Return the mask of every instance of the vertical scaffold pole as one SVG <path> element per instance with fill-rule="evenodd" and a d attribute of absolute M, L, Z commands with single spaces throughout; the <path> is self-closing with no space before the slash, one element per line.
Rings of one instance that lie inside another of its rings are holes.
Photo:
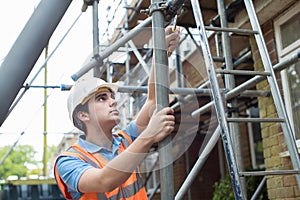
<path fill-rule="evenodd" d="M 48 96 L 47 92 L 47 88 L 45 86 L 44 91 L 44 125 L 43 142 L 43 176 L 47 176 L 47 141 L 47 96 Z M 48 83 L 48 75 L 47 64 L 46 62 L 44 69 L 44 85 L 46 86 Z M 45 59 L 49 58 L 48 57 L 48 44 L 45 48 Z"/>
<path fill-rule="evenodd" d="M 98 17 L 98 0 L 94 0 L 93 5 L 93 53 L 94 57 L 99 55 L 99 34 Z M 100 70 L 100 66 L 95 66 L 93 69 L 94 78 L 95 77 L 99 77 L 100 79 L 101 74 Z"/>
<path fill-rule="evenodd" d="M 166 46 L 164 26 L 164 16 L 162 12 L 159 8 L 161 1 L 157 0 L 151 0 L 153 10 L 152 17 L 152 29 L 154 52 L 154 60 L 156 97 L 156 102 L 158 111 L 165 107 L 169 107 L 169 96 L 168 98 L 169 90 L 169 84 L 167 58 Z M 166 200 L 172 200 L 174 195 L 174 188 L 172 158 L 172 151 L 171 136 L 169 136 L 159 143 L 159 155 L 161 190 L 161 199 Z"/>

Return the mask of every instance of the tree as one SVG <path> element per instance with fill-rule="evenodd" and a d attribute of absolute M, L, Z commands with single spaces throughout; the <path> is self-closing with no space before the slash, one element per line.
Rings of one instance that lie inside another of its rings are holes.
<path fill-rule="evenodd" d="M 8 176 L 12 175 L 16 175 L 19 177 L 26 177 L 30 174 L 32 174 L 28 169 L 28 165 L 35 166 L 38 168 L 38 164 L 40 161 L 35 160 L 35 154 L 37 153 L 32 146 L 28 145 L 17 145 L 13 150 L 8 156 L 0 167 L 0 178 L 5 180 Z M 7 146 L 0 148 L 0 158 L 1 160 L 6 153 L 7 153 L 10 148 L 10 146 Z"/>
<path fill-rule="evenodd" d="M 51 146 L 47 146 L 47 170 L 48 176 L 52 177 L 54 175 L 53 168 L 53 159 L 55 159 L 54 156 L 54 154 L 57 148 L 57 146 L 53 145 Z"/>
<path fill-rule="evenodd" d="M 57 148 L 57 146 L 53 145 L 51 146 L 47 146 L 47 155 L 48 161 L 52 158 Z"/>

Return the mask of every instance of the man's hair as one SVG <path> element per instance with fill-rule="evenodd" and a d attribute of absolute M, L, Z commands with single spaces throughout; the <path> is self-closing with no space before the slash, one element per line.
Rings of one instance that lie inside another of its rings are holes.
<path fill-rule="evenodd" d="M 73 112 L 72 116 L 73 120 L 73 122 L 74 126 L 82 131 L 86 134 L 86 126 L 84 122 L 79 119 L 77 114 L 79 113 L 77 112 L 84 112 L 89 113 L 88 104 L 89 103 L 85 103 L 85 104 L 82 105 L 82 104 L 77 105 Z"/>

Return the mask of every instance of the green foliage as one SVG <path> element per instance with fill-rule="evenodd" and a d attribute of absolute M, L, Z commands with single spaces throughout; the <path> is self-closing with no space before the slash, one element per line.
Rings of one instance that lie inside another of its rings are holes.
<path fill-rule="evenodd" d="M 213 200 L 234 200 L 234 194 L 232 190 L 231 179 L 230 181 L 230 176 L 227 174 L 225 178 L 220 180 L 220 182 L 215 182 L 214 184 L 215 192 L 214 190 Z"/>
<path fill-rule="evenodd" d="M 12 175 L 16 175 L 19 177 L 24 177 L 28 176 L 30 172 L 27 167 L 28 165 L 35 166 L 37 167 L 39 162 L 35 159 L 35 154 L 37 153 L 33 148 L 32 146 L 26 145 L 18 145 L 20 146 L 16 146 L 13 150 L 8 156 L 0 167 L 0 178 L 5 180 L 8 176 Z M 10 146 L 6 146 L 1 148 L 0 149 L 0 158 L 2 159 L 6 154 L 10 148 Z"/>
<path fill-rule="evenodd" d="M 213 196 L 213 200 L 234 200 L 234 193 L 233 193 L 231 180 L 229 175 L 227 174 L 225 178 L 220 180 L 219 182 L 215 182 L 214 185 L 215 190 Z M 251 176 L 246 178 L 247 190 L 247 195 L 249 199 L 253 195 L 262 179 L 262 177 L 255 176 Z M 265 187 L 257 199 L 260 200 L 266 200 L 268 199 L 267 195 L 267 191 Z"/>
<path fill-rule="evenodd" d="M 262 179 L 263 179 L 263 177 L 257 176 L 251 176 L 246 179 L 247 189 L 247 193 L 248 197 L 251 197 L 253 195 Z M 268 200 L 267 190 L 266 188 L 266 184 L 265 186 L 261 192 L 261 193 L 257 199 L 260 200 Z"/>
<path fill-rule="evenodd" d="M 54 154 L 57 148 L 57 146 L 53 145 L 51 146 L 47 146 L 47 159 L 50 160 Z"/>

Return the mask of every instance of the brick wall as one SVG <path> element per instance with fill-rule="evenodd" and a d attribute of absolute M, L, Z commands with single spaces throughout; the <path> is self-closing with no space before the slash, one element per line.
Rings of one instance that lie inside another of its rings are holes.
<path fill-rule="evenodd" d="M 215 147 L 210 154 L 200 171 L 195 178 L 190 188 L 191 190 L 191 195 L 192 199 L 197 199 L 208 200 L 212 199 L 214 188 L 214 183 L 220 179 L 220 175 L 218 155 L 218 151 L 216 147 Z M 186 178 L 187 174 L 186 175 L 185 154 L 181 158 L 174 163 L 174 178 L 175 194 L 178 190 L 182 185 L 182 184 Z M 205 145 L 205 134 L 197 134 L 193 141 L 193 142 L 188 151 L 188 155 L 190 168 L 192 168 L 196 162 L 199 156 L 200 150 L 202 145 Z M 186 194 L 184 200 L 189 199 Z"/>
<path fill-rule="evenodd" d="M 279 170 L 292 169 L 291 162 L 289 157 L 281 157 L 280 154 L 282 152 L 287 151 L 286 145 L 280 124 L 268 123 L 261 123 L 263 143 L 265 164 L 266 170 Z M 300 193 L 298 189 L 297 183 L 294 175 L 287 175 L 281 176 L 268 176 L 267 181 L 268 195 L 269 199 L 300 199 Z M 267 21 L 262 27 L 262 29 L 269 54 L 273 65 L 278 62 L 277 57 L 275 41 L 274 34 L 273 21 Z M 259 97 L 258 99 L 260 111 L 260 117 L 277 117 L 275 106 L 272 98 L 267 98 Z M 260 58 L 254 38 L 251 38 L 251 46 L 253 55 L 254 65 L 255 70 L 263 70 L 262 62 Z M 270 89 L 266 80 L 257 85 L 257 90 L 270 90 Z M 281 83 L 279 72 L 276 73 L 278 83 Z"/>

